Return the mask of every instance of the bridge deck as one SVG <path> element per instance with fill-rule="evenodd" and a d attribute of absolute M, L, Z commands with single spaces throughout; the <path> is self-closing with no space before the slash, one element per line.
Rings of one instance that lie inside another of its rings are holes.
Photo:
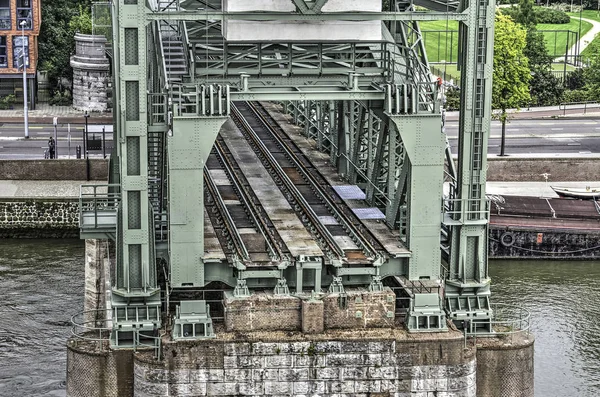
<path fill-rule="evenodd" d="M 328 155 L 317 150 L 313 147 L 315 142 L 306 138 L 301 134 L 302 130 L 300 127 L 289 123 L 289 116 L 281 113 L 279 108 L 275 104 L 268 102 L 262 102 L 263 105 L 270 114 L 288 134 L 303 153 L 312 163 L 319 166 L 319 171 L 331 186 L 341 186 L 348 185 L 348 182 L 341 179 L 335 168 L 330 165 Z M 400 239 L 398 230 L 392 230 L 382 221 L 378 219 L 363 219 L 360 220 L 378 240 L 392 257 L 409 257 L 411 253 L 409 249 L 404 246 Z M 342 200 L 355 211 L 361 209 L 365 210 L 370 208 L 364 200 L 358 199 L 349 199 L 342 197 Z"/>
<path fill-rule="evenodd" d="M 219 132 L 236 158 L 241 169 L 248 182 L 258 198 L 261 204 L 269 215 L 270 220 L 274 225 L 288 248 L 292 256 L 297 257 L 301 255 L 316 256 L 323 256 L 323 252 L 306 229 L 282 193 L 275 185 L 273 180 L 243 136 L 235 126 L 231 120 L 228 120 Z"/>

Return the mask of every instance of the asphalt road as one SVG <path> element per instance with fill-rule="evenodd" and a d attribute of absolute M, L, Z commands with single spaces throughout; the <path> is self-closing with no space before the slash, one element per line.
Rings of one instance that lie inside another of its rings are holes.
<path fill-rule="evenodd" d="M 522 119 L 514 119 L 507 125 L 505 154 L 533 154 L 600 154 L 600 118 L 588 118 L 578 119 L 574 118 L 553 120 L 549 119 L 540 120 Z M 48 124 L 44 125 L 30 125 L 30 139 L 24 140 L 24 129 L 22 124 L 0 124 L 0 159 L 43 159 L 48 139 L 54 132 L 54 127 Z M 69 125 L 58 125 L 57 130 L 58 141 L 57 150 L 60 158 L 67 158 L 69 154 Z M 492 121 L 490 138 L 488 144 L 488 154 L 499 154 L 500 148 L 501 124 L 497 121 Z M 70 156 L 74 159 L 76 147 L 82 144 L 83 124 L 70 124 Z M 457 153 L 458 137 L 458 120 L 448 120 L 445 128 L 453 153 Z M 106 133 L 106 154 L 110 153 L 113 147 L 112 134 Z M 93 157 L 102 157 L 102 150 L 92 150 L 88 153 Z M 102 133 L 96 133 L 96 139 L 102 139 Z M 90 130 L 99 126 L 89 126 Z M 94 135 L 90 131 L 90 139 Z"/>
<path fill-rule="evenodd" d="M 595 154 L 600 153 L 600 117 L 596 118 L 566 119 L 523 120 L 515 119 L 509 122 L 506 127 L 505 154 L 566 154 Z M 490 137 L 488 143 L 488 154 L 496 154 L 500 153 L 501 133 L 501 124 L 497 121 L 492 121 Z M 447 121 L 445 128 L 453 153 L 457 153 L 458 137 L 458 121 Z"/>
<path fill-rule="evenodd" d="M 29 130 L 29 139 L 24 139 L 24 128 L 22 124 L 4 124 L 0 123 L 0 159 L 43 159 L 45 151 L 48 147 L 47 143 L 50 136 L 54 136 L 54 126 L 49 124 L 38 124 L 30 125 Z M 76 146 L 82 146 L 83 151 L 83 131 L 85 126 L 83 124 L 59 125 L 57 127 L 57 143 L 56 147 L 59 158 L 75 158 L 76 150 Z M 105 133 L 105 139 L 107 156 L 111 152 L 113 145 L 111 133 Z M 103 151 L 101 150 L 89 150 L 90 157 L 103 157 Z M 89 138 L 95 138 L 102 141 L 102 133 L 97 133 L 95 135 L 90 131 Z M 90 130 L 99 128 L 100 127 L 89 125 Z"/>

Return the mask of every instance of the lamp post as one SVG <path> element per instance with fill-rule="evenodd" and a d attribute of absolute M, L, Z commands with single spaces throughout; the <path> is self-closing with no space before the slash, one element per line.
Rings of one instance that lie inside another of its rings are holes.
<path fill-rule="evenodd" d="M 84 158 L 87 158 L 87 146 L 86 144 L 88 132 L 88 119 L 90 116 L 87 110 L 86 110 L 84 114 L 85 120 L 85 127 L 83 139 L 83 146 Z"/>
<path fill-rule="evenodd" d="M 581 66 L 581 41 L 582 37 L 581 36 L 582 19 L 583 0 L 581 0 L 580 3 L 579 22 L 578 40 L 577 45 L 578 64 Z"/>
<path fill-rule="evenodd" d="M 22 56 L 23 78 L 23 84 L 24 106 L 24 129 L 25 139 L 29 139 L 28 111 L 27 79 L 26 73 L 27 63 L 28 58 L 25 52 L 25 39 L 24 33 L 25 25 L 27 24 L 26 20 L 22 20 L 20 24 L 22 32 Z"/>

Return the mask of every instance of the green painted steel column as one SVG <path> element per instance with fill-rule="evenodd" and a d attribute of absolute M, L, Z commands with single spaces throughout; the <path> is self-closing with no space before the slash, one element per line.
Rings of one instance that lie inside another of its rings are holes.
<path fill-rule="evenodd" d="M 172 131 L 168 139 L 169 154 L 168 158 L 169 186 L 169 215 L 170 233 L 169 244 L 170 258 L 171 286 L 175 288 L 196 287 L 202 287 L 205 283 L 205 271 L 203 259 L 204 253 L 204 191 L 203 170 L 218 133 L 227 117 L 174 117 Z"/>
<path fill-rule="evenodd" d="M 461 86 L 461 109 L 459 123 L 459 156 L 457 190 L 456 197 L 447 204 L 449 209 L 444 218 L 444 223 L 449 227 L 451 240 L 449 266 L 445 290 L 446 308 L 451 319 L 459 321 L 474 320 L 481 322 L 478 328 L 490 328 L 486 323 L 492 316 L 489 300 L 490 296 L 490 280 L 488 274 L 487 239 L 488 210 L 485 194 L 487 156 L 487 144 L 490 131 L 495 3 L 494 0 L 479 0 L 469 4 L 467 23 L 460 22 L 461 51 L 460 62 L 462 71 Z"/>

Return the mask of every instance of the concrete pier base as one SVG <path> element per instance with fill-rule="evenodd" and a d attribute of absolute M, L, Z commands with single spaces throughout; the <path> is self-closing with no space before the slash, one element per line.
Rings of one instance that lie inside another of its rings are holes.
<path fill-rule="evenodd" d="M 110 290 L 109 282 L 110 282 L 111 261 L 109 256 L 114 254 L 114 249 L 109 248 L 111 244 L 108 240 L 90 239 L 85 239 L 85 276 L 84 299 L 84 321 L 93 326 L 92 322 L 96 320 L 103 320 L 106 318 L 107 300 L 107 290 Z"/>
<path fill-rule="evenodd" d="M 478 338 L 477 343 L 477 396 L 524 397 L 534 397 L 534 338 L 532 334 L 526 333 L 518 333 L 496 338 Z"/>

